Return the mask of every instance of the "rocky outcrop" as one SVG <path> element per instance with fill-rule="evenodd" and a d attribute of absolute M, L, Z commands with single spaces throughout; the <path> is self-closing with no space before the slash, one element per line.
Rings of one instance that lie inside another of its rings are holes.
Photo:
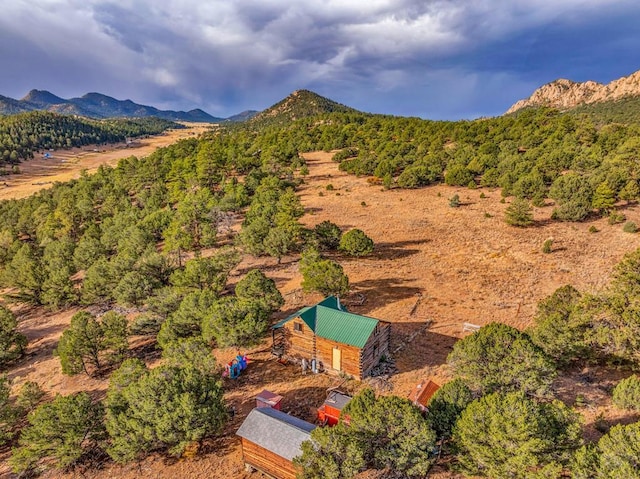
<path fill-rule="evenodd" d="M 610 101 L 630 96 L 640 96 L 640 70 L 628 76 L 621 78 L 605 85 L 594 81 L 589 81 L 580 83 L 565 79 L 558 79 L 539 88 L 528 98 L 516 102 L 506 113 L 512 113 L 526 107 L 548 106 L 562 110 L 567 110 L 583 104 Z"/>

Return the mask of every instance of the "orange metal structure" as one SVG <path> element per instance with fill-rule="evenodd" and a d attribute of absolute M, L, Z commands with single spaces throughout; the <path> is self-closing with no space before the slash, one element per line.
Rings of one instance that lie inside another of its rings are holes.
<path fill-rule="evenodd" d="M 318 410 L 318 421 L 324 425 L 333 426 L 337 424 L 341 416 L 341 411 L 351 399 L 351 397 L 337 390 L 329 391 L 327 398 L 323 404 Z M 348 418 L 344 417 L 343 422 L 348 422 Z"/>

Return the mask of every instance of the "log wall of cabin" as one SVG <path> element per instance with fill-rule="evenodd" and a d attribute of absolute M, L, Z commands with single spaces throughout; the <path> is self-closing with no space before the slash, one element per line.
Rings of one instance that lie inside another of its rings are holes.
<path fill-rule="evenodd" d="M 244 463 L 266 474 L 279 479 L 296 479 L 296 469 L 292 462 L 242 437 L 242 450 Z"/>
<path fill-rule="evenodd" d="M 284 324 L 283 327 L 285 338 L 285 355 L 291 357 L 298 359 L 306 358 L 308 360 L 314 359 L 314 349 L 315 333 L 300 319 L 294 319 Z M 295 331 L 295 324 L 300 324 L 303 331 Z"/>
<path fill-rule="evenodd" d="M 323 338 L 316 337 L 316 359 L 321 362 L 325 370 L 332 373 L 336 373 L 343 372 L 352 376 L 358 379 L 362 378 L 360 366 L 360 348 Z M 338 347 L 341 351 L 341 370 L 336 370 L 332 368 L 333 351 L 334 347 Z"/>
<path fill-rule="evenodd" d="M 380 359 L 383 355 L 389 356 L 390 346 L 390 323 L 380 321 L 374 331 L 371 335 L 362 349 L 361 362 L 361 367 L 362 377 L 368 376 L 371 370 L 379 363 Z"/>

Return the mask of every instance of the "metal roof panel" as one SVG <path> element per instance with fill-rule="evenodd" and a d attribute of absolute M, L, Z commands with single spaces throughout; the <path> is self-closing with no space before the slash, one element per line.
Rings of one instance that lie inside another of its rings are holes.
<path fill-rule="evenodd" d="M 360 348 L 364 347 L 367 341 L 380 321 L 371 318 L 329 308 L 317 305 L 316 307 L 316 335 L 320 337 L 332 340 L 337 342 L 354 346 Z"/>
<path fill-rule="evenodd" d="M 237 435 L 250 441 L 290 461 L 295 457 L 301 454 L 301 443 L 310 438 L 310 432 L 315 429 L 315 425 L 272 408 L 256 408 L 251 411 L 238 430 Z"/>

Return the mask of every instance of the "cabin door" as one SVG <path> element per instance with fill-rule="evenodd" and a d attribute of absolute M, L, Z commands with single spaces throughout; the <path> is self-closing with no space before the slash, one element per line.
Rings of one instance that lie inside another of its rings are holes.
<path fill-rule="evenodd" d="M 340 371 L 341 369 L 341 351 L 338 347 L 334 347 L 333 349 L 332 362 L 332 368 L 335 370 Z"/>

